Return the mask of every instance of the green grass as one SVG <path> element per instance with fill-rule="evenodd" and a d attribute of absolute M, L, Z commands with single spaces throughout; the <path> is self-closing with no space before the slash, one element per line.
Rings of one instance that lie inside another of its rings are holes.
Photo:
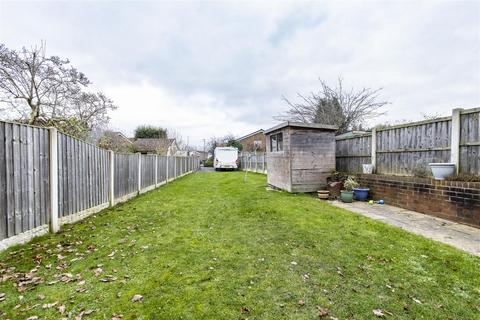
<path fill-rule="evenodd" d="M 64 315 L 73 318 L 83 311 L 89 310 L 83 319 L 112 319 L 113 315 L 122 315 L 122 319 L 319 319 L 321 309 L 329 311 L 325 319 L 374 319 L 373 309 L 381 309 L 388 319 L 479 319 L 480 305 L 480 259 L 447 246 L 329 205 L 308 195 L 298 195 L 266 190 L 265 176 L 249 174 L 247 182 L 243 183 L 243 173 L 196 173 L 75 224 L 64 226 L 60 234 L 43 236 L 26 245 L 14 247 L 0 254 L 0 293 L 5 293 L 5 300 L 0 305 L 4 319 L 26 319 L 31 316 L 47 319 L 61 319 L 58 307 L 65 306 Z M 17 288 L 21 276 L 34 268 L 39 270 L 33 274 L 39 284 L 28 284 L 22 293 Z M 70 273 L 73 281 L 62 281 L 59 275 Z M 135 294 L 143 295 L 143 302 L 131 302 Z M 53 308 L 42 305 L 58 302 Z M 96 268 L 104 271 L 95 276 Z"/>

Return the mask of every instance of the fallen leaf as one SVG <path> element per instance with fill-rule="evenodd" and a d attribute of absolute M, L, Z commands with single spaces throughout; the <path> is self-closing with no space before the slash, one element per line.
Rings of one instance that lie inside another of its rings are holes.
<path fill-rule="evenodd" d="M 94 270 L 94 274 L 97 278 L 103 271 L 103 269 L 99 267 Z"/>
<path fill-rule="evenodd" d="M 380 317 L 385 317 L 385 315 L 381 309 L 374 309 L 373 312 L 375 316 Z"/>
<path fill-rule="evenodd" d="M 327 316 L 329 312 L 328 309 L 320 307 L 321 306 L 317 306 L 317 309 L 319 313 L 319 317 L 325 317 Z"/>
<path fill-rule="evenodd" d="M 65 305 L 62 305 L 58 307 L 58 311 L 61 312 L 59 313 L 63 315 L 64 314 L 66 309 Z"/>
<path fill-rule="evenodd" d="M 144 299 L 142 295 L 137 294 L 133 296 L 131 300 L 133 302 L 143 302 L 143 298 Z"/>
<path fill-rule="evenodd" d="M 305 303 L 304 299 L 300 299 L 298 302 L 298 303 L 300 306 L 304 306 L 305 304 Z"/>
<path fill-rule="evenodd" d="M 240 309 L 240 312 L 243 313 L 249 313 L 250 311 L 247 307 L 243 307 L 243 305 Z"/>
<path fill-rule="evenodd" d="M 419 299 L 413 298 L 411 299 L 418 304 L 422 304 L 422 303 Z"/>
<path fill-rule="evenodd" d="M 42 308 L 44 309 L 48 309 L 53 307 L 57 305 L 60 302 L 56 301 L 55 302 L 47 304 L 43 304 Z"/>

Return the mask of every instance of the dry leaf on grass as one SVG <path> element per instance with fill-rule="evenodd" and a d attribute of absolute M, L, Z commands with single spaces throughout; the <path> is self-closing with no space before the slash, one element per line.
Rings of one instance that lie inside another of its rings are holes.
<path fill-rule="evenodd" d="M 55 306 L 60 302 L 56 301 L 55 302 L 47 304 L 43 304 L 42 307 L 43 309 L 47 309 L 51 308 Z"/>
<path fill-rule="evenodd" d="M 251 311 L 246 307 L 241 307 L 240 310 L 241 313 L 248 313 Z"/>
<path fill-rule="evenodd" d="M 374 309 L 373 312 L 375 316 L 380 317 L 385 317 L 385 315 L 383 311 L 384 310 L 378 309 Z"/>
<path fill-rule="evenodd" d="M 319 316 L 320 318 L 325 317 L 327 316 L 329 312 L 328 309 L 320 307 L 321 306 L 317 306 L 317 309 L 319 313 Z"/>
<path fill-rule="evenodd" d="M 133 296 L 131 300 L 133 302 L 143 302 L 143 298 L 144 299 L 142 295 L 137 294 Z"/>

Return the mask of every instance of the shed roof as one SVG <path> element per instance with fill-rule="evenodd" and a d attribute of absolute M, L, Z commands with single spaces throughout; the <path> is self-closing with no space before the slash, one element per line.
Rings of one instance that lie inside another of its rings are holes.
<path fill-rule="evenodd" d="M 265 130 L 265 134 L 287 127 L 305 128 L 309 129 L 330 130 L 338 130 L 338 127 L 333 125 L 322 124 L 316 123 L 308 123 L 296 122 L 286 121 L 269 129 Z"/>

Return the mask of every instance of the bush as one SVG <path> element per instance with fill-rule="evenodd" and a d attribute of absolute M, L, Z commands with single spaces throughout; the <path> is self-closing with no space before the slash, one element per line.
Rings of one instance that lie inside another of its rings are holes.
<path fill-rule="evenodd" d="M 157 127 L 148 125 L 144 125 L 137 127 L 135 130 L 135 139 L 146 138 L 153 138 L 158 139 L 163 138 L 167 138 L 167 131 L 161 127 Z"/>
<path fill-rule="evenodd" d="M 213 167 L 213 157 L 209 157 L 206 161 L 205 159 L 204 166 L 205 167 Z"/>

